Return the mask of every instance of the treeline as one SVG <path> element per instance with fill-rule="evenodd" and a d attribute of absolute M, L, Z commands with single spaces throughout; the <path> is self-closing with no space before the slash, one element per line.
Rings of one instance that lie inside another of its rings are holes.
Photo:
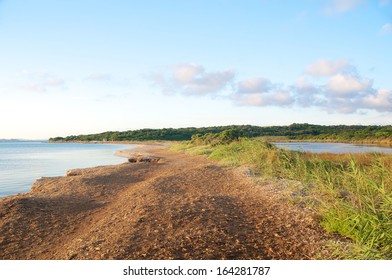
<path fill-rule="evenodd" d="M 82 135 L 50 138 L 49 141 L 136 141 L 159 140 L 174 141 L 191 140 L 192 136 L 198 134 L 216 134 L 226 130 L 238 130 L 243 132 L 246 137 L 255 137 L 259 135 L 257 129 L 260 127 L 245 125 L 247 126 L 225 126 L 207 127 L 197 128 L 193 127 L 183 128 L 146 129 L 123 131 L 125 132 L 112 131 L 96 134 Z"/>
<path fill-rule="evenodd" d="M 298 140 L 347 141 L 357 141 L 376 140 L 381 141 L 385 140 L 386 143 L 392 143 L 392 126 L 369 126 L 357 125 L 349 126 L 345 125 L 329 126 L 314 125 L 305 123 L 306 124 L 294 124 L 287 126 L 273 126 L 265 127 L 246 125 L 219 126 L 195 128 L 196 127 L 180 128 L 148 129 L 132 130 L 120 132 L 116 131 L 112 131 L 95 134 L 82 135 L 50 138 L 49 141 L 55 142 L 58 141 L 135 141 L 158 140 L 173 140 L 177 141 L 186 140 L 191 140 L 193 135 L 197 135 L 199 139 L 210 136 L 213 134 L 218 134 L 227 131 L 238 136 L 250 138 L 257 137 L 284 137 L 290 140 Z"/>

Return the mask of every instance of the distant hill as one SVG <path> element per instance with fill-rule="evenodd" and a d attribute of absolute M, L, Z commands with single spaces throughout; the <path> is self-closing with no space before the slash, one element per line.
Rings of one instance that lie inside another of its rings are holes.
<path fill-rule="evenodd" d="M 35 142 L 48 141 L 46 140 L 37 140 L 21 139 L 0 139 L 0 142 Z"/>
<path fill-rule="evenodd" d="M 225 130 L 237 130 L 245 137 L 253 138 L 254 137 L 273 137 L 278 136 L 293 140 L 304 140 L 308 139 L 321 140 L 361 141 L 369 139 L 384 140 L 390 144 L 392 141 L 392 125 L 382 126 L 375 126 L 353 125 L 352 126 L 342 125 L 324 126 L 304 123 L 299 125 L 295 123 L 288 126 L 270 126 L 266 127 L 247 125 L 236 125 L 224 126 L 202 127 L 198 128 L 194 127 L 180 128 L 146 129 L 122 131 L 109 131 L 96 134 L 92 134 L 50 138 L 49 141 L 53 142 L 60 141 L 135 141 L 158 140 L 174 140 L 178 141 L 185 140 L 190 140 L 192 136 L 196 134 L 203 135 L 209 133 L 219 133 Z"/>

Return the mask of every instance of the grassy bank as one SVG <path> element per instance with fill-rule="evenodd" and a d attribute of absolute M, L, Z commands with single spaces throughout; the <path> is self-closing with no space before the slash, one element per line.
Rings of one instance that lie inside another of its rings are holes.
<path fill-rule="evenodd" d="M 209 144 L 192 141 L 184 142 L 174 146 L 173 149 L 186 150 L 190 153 L 207 155 L 225 165 L 234 166 L 244 165 L 249 167 L 256 173 L 265 178 L 287 179 L 302 183 L 293 184 L 291 192 L 295 198 L 293 202 L 304 204 L 318 213 L 321 218 L 321 224 L 327 231 L 337 233 L 353 240 L 356 245 L 344 251 L 340 251 L 339 257 L 350 259 L 392 259 L 392 155 L 368 154 L 345 154 L 341 155 L 304 153 L 277 149 L 269 143 L 258 140 L 241 139 L 230 143 L 217 143 Z"/>

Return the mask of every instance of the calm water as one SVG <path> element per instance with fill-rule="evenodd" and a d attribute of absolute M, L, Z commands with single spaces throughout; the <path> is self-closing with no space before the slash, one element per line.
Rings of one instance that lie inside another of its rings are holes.
<path fill-rule="evenodd" d="M 329 143 L 307 142 L 276 142 L 275 145 L 279 148 L 300 151 L 307 151 L 317 153 L 367 153 L 372 152 L 385 153 L 392 154 L 392 148 L 382 147 L 377 146 L 373 145 L 361 145 L 342 143 Z"/>
<path fill-rule="evenodd" d="M 52 176 L 61 176 L 65 174 L 67 170 L 72 169 L 116 164 L 126 162 L 125 158 L 118 157 L 114 155 L 115 151 L 123 149 L 129 149 L 134 147 L 129 145 L 97 144 L 61 143 L 53 143 L 30 141 L 24 142 L 0 142 L 0 197 L 29 191 L 34 181 L 38 178 Z"/>

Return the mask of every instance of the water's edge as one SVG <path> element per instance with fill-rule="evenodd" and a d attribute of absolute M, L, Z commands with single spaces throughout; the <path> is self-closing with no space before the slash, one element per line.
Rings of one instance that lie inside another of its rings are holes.
<path fill-rule="evenodd" d="M 322 153 L 334 153 L 338 154 L 345 153 L 381 153 L 392 154 L 392 148 L 375 145 L 363 144 L 340 143 L 330 142 L 271 142 L 278 148 L 305 152 Z"/>
<path fill-rule="evenodd" d="M 121 164 L 126 162 L 127 154 L 119 151 L 128 151 L 137 147 L 137 145 L 127 144 L 107 143 L 49 143 L 45 141 L 18 141 L 16 142 L 0 143 L 3 144 L 0 148 L 0 197 L 10 196 L 20 193 L 25 193 L 30 191 L 33 184 L 37 179 L 44 177 L 51 177 L 64 176 L 69 169 L 79 169 L 110 165 Z"/>

